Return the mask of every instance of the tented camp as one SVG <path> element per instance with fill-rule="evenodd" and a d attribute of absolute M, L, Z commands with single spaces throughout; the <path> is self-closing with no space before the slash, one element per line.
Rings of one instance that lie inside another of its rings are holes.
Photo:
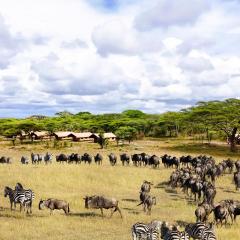
<path fill-rule="evenodd" d="M 91 132 L 87 132 L 77 133 L 74 132 L 68 135 L 70 136 L 67 137 L 71 137 L 73 141 L 94 141 L 92 140 L 94 139 L 89 137 L 93 134 Z"/>
<path fill-rule="evenodd" d="M 72 139 L 68 136 L 73 132 L 55 132 L 52 134 L 53 138 L 54 136 L 56 140 L 57 140 Z"/>
<path fill-rule="evenodd" d="M 49 139 L 50 137 L 49 133 L 46 131 L 34 131 L 36 132 L 32 132 L 30 135 L 33 140 L 38 140 Z"/>
<path fill-rule="evenodd" d="M 116 141 L 116 135 L 112 133 L 105 133 L 104 132 L 103 137 L 109 140 L 110 141 Z M 94 139 L 94 142 L 97 142 L 99 138 L 99 134 L 95 133 L 94 133 L 89 137 Z"/>

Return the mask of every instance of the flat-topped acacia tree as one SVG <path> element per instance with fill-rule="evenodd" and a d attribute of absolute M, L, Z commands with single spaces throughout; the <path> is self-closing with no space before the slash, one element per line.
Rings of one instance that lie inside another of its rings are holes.
<path fill-rule="evenodd" d="M 230 146 L 231 151 L 236 151 L 236 134 L 240 126 L 240 99 L 227 99 L 223 101 L 217 101 L 199 102 L 196 106 L 186 109 L 188 116 L 188 120 L 195 121 L 195 124 L 200 123 L 204 124 L 207 129 L 211 129 L 223 132 L 229 140 Z"/>

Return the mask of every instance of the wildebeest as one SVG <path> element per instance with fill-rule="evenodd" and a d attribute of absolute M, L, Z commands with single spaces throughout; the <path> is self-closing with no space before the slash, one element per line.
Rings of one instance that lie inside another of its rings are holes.
<path fill-rule="evenodd" d="M 142 160 L 142 161 L 145 166 L 149 165 L 149 161 L 150 157 L 149 155 L 143 152 L 142 154 L 141 152 Z"/>
<path fill-rule="evenodd" d="M 7 157 L 4 156 L 0 157 L 0 163 L 5 164 L 3 163 L 10 164 L 11 162 L 11 161 L 10 157 Z"/>
<path fill-rule="evenodd" d="M 116 165 L 117 161 L 117 156 L 114 154 L 112 153 L 108 155 L 110 163 L 112 166 Z"/>
<path fill-rule="evenodd" d="M 199 204 L 198 208 L 195 210 L 196 222 L 206 222 L 208 220 L 208 216 L 209 216 L 213 209 L 213 207 L 209 204 L 204 202 L 200 204 Z"/>
<path fill-rule="evenodd" d="M 68 157 L 64 154 L 61 154 L 56 156 L 56 161 L 62 163 L 63 162 L 67 162 L 68 161 Z"/>
<path fill-rule="evenodd" d="M 206 183 L 203 183 L 203 189 L 204 197 L 204 201 L 212 205 L 213 205 L 215 196 L 216 196 L 216 190 L 215 186 L 208 182 L 204 182 Z"/>
<path fill-rule="evenodd" d="M 176 166 L 176 168 L 178 168 L 180 163 L 177 157 L 170 158 L 172 157 L 170 155 L 169 157 L 166 153 L 165 155 L 160 158 L 162 158 L 162 162 L 166 168 L 167 167 Z"/>
<path fill-rule="evenodd" d="M 240 172 L 240 160 L 238 160 L 235 162 L 235 166 L 237 170 L 237 172 Z"/>
<path fill-rule="evenodd" d="M 214 210 L 214 214 L 216 225 L 217 223 L 217 226 L 220 221 L 222 227 L 223 220 L 224 222 L 225 220 L 225 225 L 227 224 L 228 216 L 229 216 L 229 212 L 227 207 L 223 205 L 223 206 L 221 205 L 219 205 L 215 207 Z"/>
<path fill-rule="evenodd" d="M 74 161 L 77 165 L 77 163 L 81 163 L 81 156 L 80 155 L 76 153 L 73 153 L 69 155 L 68 158 L 68 163 L 73 163 Z"/>
<path fill-rule="evenodd" d="M 147 212 L 150 216 L 151 212 L 151 210 L 153 205 L 156 205 L 156 197 L 154 196 L 148 195 L 145 199 L 145 200 L 143 203 L 144 207 L 144 211 L 145 213 L 147 209 Z"/>
<path fill-rule="evenodd" d="M 142 155 L 140 154 L 134 154 L 130 157 L 132 158 L 133 165 L 137 166 L 141 166 L 142 164 Z"/>
<path fill-rule="evenodd" d="M 143 184 L 141 186 L 141 190 L 140 188 L 141 192 L 150 192 L 151 188 L 151 185 L 153 185 L 151 182 L 144 180 Z"/>
<path fill-rule="evenodd" d="M 103 217 L 103 209 L 111 209 L 111 213 L 110 217 L 112 217 L 113 213 L 117 211 L 120 213 L 121 218 L 122 218 L 122 214 L 120 209 L 118 205 L 120 203 L 114 198 L 107 198 L 103 196 L 99 196 L 93 195 L 95 196 L 87 196 L 84 198 L 85 202 L 85 208 L 89 209 L 90 208 L 96 209 L 100 209 L 102 217 Z"/>
<path fill-rule="evenodd" d="M 234 219 L 236 222 L 236 218 L 239 214 L 240 216 L 240 204 L 237 206 L 235 206 L 234 213 Z"/>
<path fill-rule="evenodd" d="M 31 153 L 31 156 L 32 164 L 41 163 L 44 157 L 40 154 L 37 154 Z"/>
<path fill-rule="evenodd" d="M 195 210 L 196 222 L 206 222 L 207 218 L 205 217 L 207 216 L 205 208 L 202 206 L 197 206 L 199 207 Z"/>
<path fill-rule="evenodd" d="M 92 156 L 90 154 L 86 153 L 85 152 L 82 156 L 82 162 L 83 160 L 86 165 L 86 163 L 91 164 L 92 160 Z"/>
<path fill-rule="evenodd" d="M 236 188 L 236 190 L 239 190 L 240 188 L 240 170 L 239 172 L 235 172 L 234 175 L 234 181 Z"/>
<path fill-rule="evenodd" d="M 126 153 L 122 153 L 124 154 L 120 154 L 120 159 L 122 163 L 123 167 L 125 164 L 125 162 L 128 166 L 130 162 L 130 156 Z"/>
<path fill-rule="evenodd" d="M 31 153 L 31 158 L 32 164 L 34 164 L 38 162 L 38 154 Z"/>
<path fill-rule="evenodd" d="M 98 152 L 94 158 L 96 164 L 101 165 L 102 165 L 103 156 L 99 153 Z"/>
<path fill-rule="evenodd" d="M 156 205 L 156 197 L 152 196 L 147 192 L 140 192 L 140 202 L 137 206 L 143 205 L 143 209 L 145 213 L 147 209 L 147 213 L 150 214 L 151 214 L 151 210 L 153 205 Z"/>
<path fill-rule="evenodd" d="M 50 163 L 52 163 L 52 154 L 51 154 L 47 152 L 45 156 L 44 155 L 44 160 L 45 164 Z"/>
<path fill-rule="evenodd" d="M 51 198 L 50 199 L 44 200 L 40 200 L 39 205 L 39 210 L 43 210 L 44 207 L 46 207 L 50 209 L 50 214 L 52 214 L 53 210 L 60 210 L 62 209 L 65 213 L 66 215 L 69 214 L 70 210 L 69 205 L 70 204 L 65 201 Z"/>
<path fill-rule="evenodd" d="M 160 163 L 160 158 L 158 156 L 154 155 L 150 157 L 149 161 L 149 165 L 153 166 L 154 168 L 159 167 Z"/>
<path fill-rule="evenodd" d="M 21 161 L 22 164 L 28 164 L 29 162 L 29 161 L 28 157 L 22 156 L 20 161 Z"/>

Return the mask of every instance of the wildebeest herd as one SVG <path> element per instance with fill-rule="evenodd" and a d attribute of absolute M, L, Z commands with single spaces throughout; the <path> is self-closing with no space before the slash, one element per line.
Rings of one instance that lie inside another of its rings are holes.
<path fill-rule="evenodd" d="M 216 180 L 226 173 L 233 174 L 233 179 L 237 190 L 240 190 L 240 160 L 235 161 L 228 159 L 216 164 L 215 160 L 211 157 L 204 156 L 192 157 L 193 156 L 172 157 L 166 154 L 160 158 L 155 155 L 151 156 L 145 153 L 129 155 L 124 153 L 119 156 L 123 166 L 129 165 L 131 160 L 134 166 L 151 166 L 155 168 L 159 167 L 161 158 L 164 167 L 169 168 L 176 168 L 170 176 L 169 185 L 172 188 L 180 188 L 186 194 L 189 199 L 197 203 L 197 207 L 195 211 L 196 221 L 195 223 L 186 224 L 184 231 L 180 231 L 177 225 L 171 225 L 164 221 L 155 220 L 148 224 L 139 222 L 133 225 L 131 229 L 133 239 L 148 239 L 155 240 L 161 238 L 165 240 L 187 240 L 191 238 L 205 240 L 212 240 L 217 239 L 214 230 L 214 225 L 227 224 L 230 216 L 232 224 L 236 219 L 237 215 L 240 215 L 240 201 L 229 199 L 223 200 L 217 203 L 214 201 L 217 193 L 215 185 Z M 15 187 L 11 188 L 7 186 L 4 189 L 4 196 L 9 198 L 11 208 L 16 208 L 16 204 L 20 204 L 20 211 L 25 208 L 28 213 L 32 213 L 32 203 L 35 197 L 34 192 L 30 189 L 24 189 L 21 183 L 17 183 Z M 85 208 L 100 209 L 103 217 L 103 209 L 111 209 L 111 217 L 117 210 L 122 218 L 122 212 L 119 206 L 119 201 L 114 198 L 108 198 L 100 195 L 84 196 Z M 81 155 L 73 153 L 69 155 L 62 154 L 56 155 L 56 162 L 77 163 L 83 162 L 90 165 L 94 160 L 96 164 L 102 165 L 103 156 L 99 153 L 92 157 L 89 153 Z M 140 203 L 136 206 L 143 205 L 143 209 L 147 214 L 151 214 L 152 207 L 157 204 L 156 197 L 151 195 L 151 190 L 153 183 L 145 180 L 140 188 L 139 197 Z M 50 209 L 50 215 L 54 209 L 63 210 L 66 215 L 70 214 L 70 207 L 67 201 L 50 198 L 45 200 L 40 200 L 38 205 L 40 210 L 46 208 Z M 52 163 L 53 155 L 49 153 L 43 155 L 31 153 L 31 164 L 38 164 L 42 162 L 48 163 Z M 108 155 L 110 165 L 117 165 L 117 156 L 112 153 Z M 23 156 L 20 163 L 29 164 L 28 158 Z M 208 220 L 211 213 L 213 212 L 214 222 L 209 224 Z M 10 158 L 3 157 L 8 160 L 5 163 L 11 163 Z"/>
<path fill-rule="evenodd" d="M 114 166 L 117 164 L 118 159 L 120 160 L 123 166 L 127 166 L 130 165 L 131 160 L 134 166 L 151 166 L 155 168 L 159 167 L 161 158 L 155 155 L 149 155 L 145 153 L 139 153 L 141 154 L 136 153 L 132 155 L 125 153 L 120 154 L 119 159 L 116 154 L 112 153 L 108 154 L 108 159 L 111 165 Z M 61 163 L 72 163 L 81 164 L 82 162 L 90 164 L 94 162 L 99 165 L 101 165 L 103 161 L 104 158 L 102 154 L 98 153 L 97 154 L 93 156 L 89 153 L 85 153 L 81 155 L 78 153 L 72 153 L 68 155 L 68 154 L 61 153 L 58 155 L 56 155 L 56 162 Z M 32 164 L 38 164 L 42 162 L 49 163 L 51 163 L 53 159 L 53 155 L 47 152 L 46 154 L 33 153 L 32 152 L 30 157 Z M 20 160 L 21 164 L 28 164 L 30 163 L 29 158 L 28 156 L 22 156 Z"/>

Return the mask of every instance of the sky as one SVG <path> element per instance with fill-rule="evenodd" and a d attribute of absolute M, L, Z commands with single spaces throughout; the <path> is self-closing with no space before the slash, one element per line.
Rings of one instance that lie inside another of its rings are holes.
<path fill-rule="evenodd" d="M 127 109 L 139 109 L 148 113 L 160 113 L 168 111 L 176 111 L 191 106 L 199 101 L 218 100 L 229 98 L 239 98 L 240 91 L 240 0 L 96 0 L 0 0 L 0 117 L 24 117 L 35 114 L 52 115 L 57 112 L 66 110 L 75 113 L 82 111 L 97 113 L 121 112 Z"/>

